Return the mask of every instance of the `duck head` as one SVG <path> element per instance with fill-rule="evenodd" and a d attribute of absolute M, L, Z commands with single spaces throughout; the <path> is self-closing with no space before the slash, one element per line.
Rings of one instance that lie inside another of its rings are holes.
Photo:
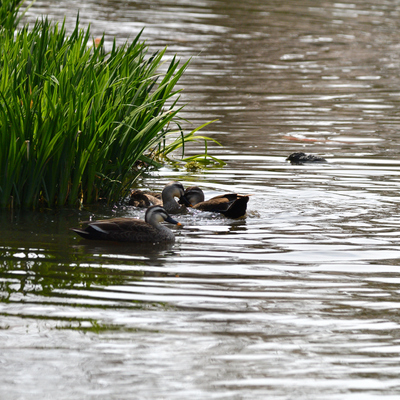
<path fill-rule="evenodd" d="M 184 204 L 187 206 L 193 206 L 199 203 L 204 201 L 205 199 L 203 191 L 199 187 L 195 186 L 194 186 L 187 188 L 182 198 L 180 198 L 179 202 L 180 204 Z"/>
<path fill-rule="evenodd" d="M 160 223 L 165 221 L 179 226 L 183 225 L 181 223 L 173 219 L 167 212 L 163 207 L 156 205 L 148 208 L 145 215 L 145 221 L 150 224 L 159 223 Z"/>
<path fill-rule="evenodd" d="M 179 182 L 174 181 L 172 182 L 171 182 L 165 186 L 162 192 L 162 199 L 164 204 L 169 202 L 175 197 L 179 198 L 179 204 L 181 204 L 189 206 L 189 204 L 184 197 L 185 191 L 183 185 Z"/>

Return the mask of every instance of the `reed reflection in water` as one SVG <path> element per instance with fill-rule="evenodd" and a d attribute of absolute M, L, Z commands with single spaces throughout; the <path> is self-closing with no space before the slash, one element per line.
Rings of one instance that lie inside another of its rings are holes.
<path fill-rule="evenodd" d="M 173 227 L 177 243 L 165 248 L 87 243 L 71 234 L 68 229 L 90 218 L 143 217 L 144 212 L 125 205 L 89 207 L 81 211 L 71 210 L 14 213 L 1 212 L 2 238 L 0 245 L 1 328 L 0 333 L 1 359 L 0 398 L 30 398 L 123 398 L 352 399 L 399 398 L 399 349 L 399 167 L 398 109 L 399 97 L 399 2 L 280 2 L 174 1 L 172 2 L 94 1 L 36 2 L 27 17 L 31 20 L 44 13 L 73 27 L 78 9 L 83 23 L 91 22 L 95 37 L 105 31 L 108 45 L 114 35 L 121 44 L 145 26 L 144 36 L 153 50 L 168 44 L 170 53 L 194 58 L 183 81 L 182 102 L 189 102 L 184 115 L 195 124 L 218 118 L 205 133 L 224 143 L 224 148 L 212 147 L 211 152 L 228 162 L 225 168 L 195 172 L 165 168 L 144 178 L 138 186 L 160 191 L 169 180 L 179 180 L 186 186 L 199 184 L 208 198 L 227 191 L 252 194 L 245 219 L 231 220 L 213 214 L 192 211 L 180 218 L 184 229 Z M 294 166 L 284 161 L 295 150 L 324 156 L 329 164 Z"/>

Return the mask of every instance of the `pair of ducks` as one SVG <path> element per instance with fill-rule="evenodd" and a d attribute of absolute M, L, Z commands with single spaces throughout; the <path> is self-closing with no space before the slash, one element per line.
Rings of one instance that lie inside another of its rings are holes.
<path fill-rule="evenodd" d="M 175 214 L 185 212 L 188 207 L 204 211 L 218 212 L 229 218 L 238 218 L 245 215 L 249 196 L 232 193 L 224 194 L 205 201 L 204 194 L 200 188 L 195 186 L 185 189 L 180 182 L 170 182 L 163 190 L 161 194 L 136 190 L 132 193 L 128 204 L 138 207 L 148 207 L 145 216 L 145 220 L 126 218 L 117 218 L 92 222 L 84 229 L 71 229 L 85 239 L 143 243 L 166 242 L 172 242 L 176 239 L 172 231 L 159 223 L 165 221 L 180 226 L 182 224 L 173 219 L 169 214 Z M 179 202 L 175 202 L 175 197 L 179 198 Z"/>

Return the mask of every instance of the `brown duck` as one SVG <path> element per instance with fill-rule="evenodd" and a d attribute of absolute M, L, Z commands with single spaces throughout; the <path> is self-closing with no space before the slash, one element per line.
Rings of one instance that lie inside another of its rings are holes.
<path fill-rule="evenodd" d="M 165 210 L 169 213 L 178 213 L 186 211 L 185 205 L 189 205 L 184 198 L 183 200 L 184 192 L 184 188 L 182 184 L 174 181 L 167 184 L 164 188 L 161 194 L 153 192 L 148 191 L 134 190 L 131 194 L 129 204 L 138 207 L 148 207 L 152 205 L 159 205 L 163 206 Z M 175 196 L 181 200 L 179 205 L 175 200 Z"/>
<path fill-rule="evenodd" d="M 229 218 L 238 218 L 244 216 L 246 213 L 249 196 L 232 193 L 229 193 L 217 196 L 205 201 L 204 194 L 202 190 L 197 185 L 186 189 L 185 193 L 182 200 L 190 204 L 191 207 L 203 211 L 207 211 L 220 213 Z"/>
<path fill-rule="evenodd" d="M 173 242 L 175 239 L 173 232 L 168 228 L 159 223 L 164 221 L 178 225 L 182 225 L 170 217 L 163 207 L 159 206 L 151 206 L 146 210 L 145 221 L 132 218 L 117 218 L 105 220 L 101 220 L 89 223 L 85 229 L 71 229 L 85 239 L 94 240 L 104 240 L 122 242 L 148 243 L 165 242 Z"/>

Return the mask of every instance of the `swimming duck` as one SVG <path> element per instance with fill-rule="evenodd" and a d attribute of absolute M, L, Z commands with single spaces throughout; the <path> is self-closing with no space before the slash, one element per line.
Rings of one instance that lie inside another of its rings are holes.
<path fill-rule="evenodd" d="M 327 160 L 321 157 L 310 154 L 306 154 L 302 152 L 296 152 L 294 153 L 293 153 L 287 157 L 286 161 L 290 161 L 291 164 L 299 165 L 303 165 L 305 163 L 327 163 Z"/>
<path fill-rule="evenodd" d="M 134 242 L 138 243 L 173 242 L 175 239 L 173 232 L 168 228 L 159 223 L 165 221 L 179 226 L 181 224 L 170 217 L 163 207 L 159 206 L 151 206 L 146 210 L 145 221 L 132 218 L 117 218 L 90 222 L 86 228 L 82 230 L 73 228 L 71 229 L 85 239 L 94 240 L 103 240 L 123 242 Z"/>
<path fill-rule="evenodd" d="M 186 211 L 185 205 L 188 205 L 184 198 L 179 204 L 175 201 L 175 197 L 182 199 L 184 192 L 184 188 L 182 184 L 178 182 L 174 181 L 167 184 L 164 188 L 161 195 L 157 193 L 148 191 L 134 190 L 131 194 L 129 204 L 138 207 L 148 207 L 151 205 L 159 205 L 163 206 L 165 210 L 169 213 L 178 213 Z"/>
<path fill-rule="evenodd" d="M 147 208 L 153 205 L 162 205 L 161 194 L 162 193 L 158 193 L 149 191 L 144 191 L 137 189 L 131 192 L 130 198 L 128 204 L 136 207 L 143 208 Z"/>
<path fill-rule="evenodd" d="M 223 195 L 216 196 L 206 201 L 205 200 L 203 190 L 196 186 L 186 188 L 185 194 L 182 200 L 188 202 L 192 208 L 203 211 L 218 212 L 229 218 L 238 218 L 242 216 L 246 213 L 249 196 L 232 193 L 223 194 Z"/>

